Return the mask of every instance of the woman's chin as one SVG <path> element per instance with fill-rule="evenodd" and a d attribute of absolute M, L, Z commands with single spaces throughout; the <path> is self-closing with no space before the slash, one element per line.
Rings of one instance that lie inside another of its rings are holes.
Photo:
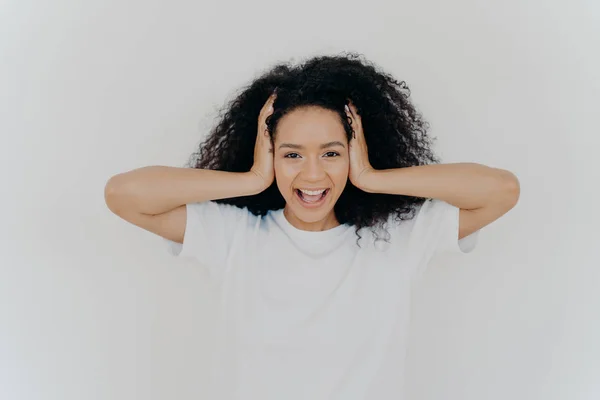
<path fill-rule="evenodd" d="M 333 210 L 335 202 L 330 192 L 317 202 L 307 202 L 300 198 L 298 194 L 294 193 L 287 205 L 288 211 L 291 211 L 296 219 L 308 224 L 320 222 L 329 218 L 334 211 Z"/>

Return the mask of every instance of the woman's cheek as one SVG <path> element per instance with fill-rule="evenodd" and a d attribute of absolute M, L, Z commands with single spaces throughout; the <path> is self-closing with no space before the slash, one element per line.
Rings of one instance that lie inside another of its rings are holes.
<path fill-rule="evenodd" d="M 346 162 L 340 162 L 336 163 L 330 167 L 329 171 L 330 175 L 345 179 L 348 176 L 349 172 L 350 164 L 345 159 L 344 161 Z"/>
<path fill-rule="evenodd" d="M 275 172 L 280 174 L 283 177 L 293 177 L 295 174 L 295 167 L 287 163 L 283 162 L 280 162 L 275 164 Z"/>
<path fill-rule="evenodd" d="M 284 162 L 274 162 L 275 175 L 278 186 L 283 190 L 285 190 L 292 186 L 292 182 L 297 174 L 296 168 Z"/>

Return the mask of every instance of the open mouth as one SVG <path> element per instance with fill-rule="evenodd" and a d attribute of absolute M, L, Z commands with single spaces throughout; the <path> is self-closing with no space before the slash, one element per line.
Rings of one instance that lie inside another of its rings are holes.
<path fill-rule="evenodd" d="M 303 205 L 309 207 L 315 207 L 321 205 L 326 197 L 331 190 L 327 187 L 326 189 L 312 190 L 299 189 L 295 189 L 295 193 Z"/>

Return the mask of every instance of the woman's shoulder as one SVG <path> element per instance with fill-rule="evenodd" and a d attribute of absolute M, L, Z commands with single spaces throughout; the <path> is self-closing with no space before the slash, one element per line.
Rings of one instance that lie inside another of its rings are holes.
<path fill-rule="evenodd" d="M 238 225 L 246 223 L 255 222 L 262 217 L 255 215 L 246 207 L 241 207 L 230 203 L 219 201 L 210 200 L 208 201 L 188 203 L 187 205 L 187 209 L 190 214 L 187 219 L 194 218 L 198 220 L 207 221 L 211 223 L 222 223 L 230 225 Z"/>

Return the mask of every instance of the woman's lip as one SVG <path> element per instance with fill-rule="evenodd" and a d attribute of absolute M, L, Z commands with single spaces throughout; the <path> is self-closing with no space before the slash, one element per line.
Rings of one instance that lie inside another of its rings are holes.
<path fill-rule="evenodd" d="M 329 190 L 325 189 L 326 191 L 322 198 L 317 201 L 313 203 L 304 201 L 297 192 L 300 189 L 298 189 L 294 191 L 294 196 L 298 196 L 298 200 L 302 205 L 303 207 L 310 208 L 316 208 L 321 206 L 322 205 L 329 194 Z"/>

